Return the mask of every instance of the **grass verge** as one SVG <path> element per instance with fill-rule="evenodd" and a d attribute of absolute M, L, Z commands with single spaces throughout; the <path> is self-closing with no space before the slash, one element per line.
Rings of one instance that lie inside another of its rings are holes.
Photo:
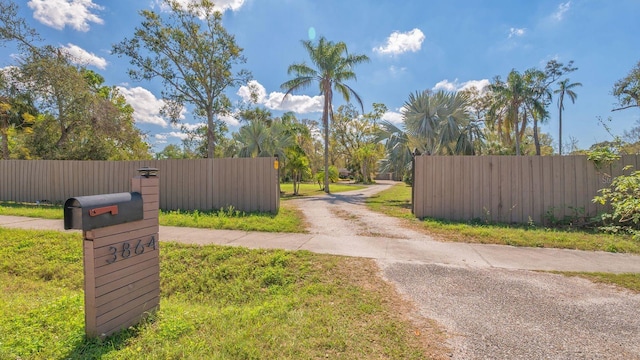
<path fill-rule="evenodd" d="M 302 359 L 335 358 L 419 359 L 444 356 L 440 346 L 443 335 L 428 322 L 419 323 L 407 321 L 408 307 L 389 284 L 380 279 L 375 263 L 367 259 L 348 258 L 299 252 L 252 250 L 236 247 L 207 246 L 203 247 L 161 242 L 161 310 L 141 324 L 118 333 L 104 341 L 84 338 L 82 254 L 82 239 L 78 233 L 0 229 L 0 359 L 88 359 L 174 359 L 181 358 L 202 359 Z"/>
<path fill-rule="evenodd" d="M 603 273 L 577 272 L 558 272 L 554 271 L 551 273 L 555 273 L 567 276 L 575 276 L 587 279 L 594 282 L 614 285 L 631 290 L 636 293 L 640 293 L 640 273 L 625 273 L 621 274 Z"/>
<path fill-rule="evenodd" d="M 159 218 L 160 226 L 171 226 L 234 230 L 273 232 L 302 233 L 306 232 L 304 218 L 299 210 L 285 202 L 280 202 L 280 208 L 278 214 L 254 212 L 250 213 L 241 212 L 231 207 L 212 211 L 161 211 Z M 0 215 L 23 216 L 50 219 L 63 219 L 62 205 L 17 203 L 11 202 L 0 202 Z M 325 193 L 315 184 L 301 184 L 300 196 L 307 196 L 322 195 Z M 331 184 L 331 191 L 335 193 L 354 190 L 364 188 L 360 185 L 346 184 Z M 293 188 L 292 183 L 281 184 L 281 189 L 284 193 L 281 198 L 285 199 L 292 198 Z"/>
<path fill-rule="evenodd" d="M 440 240 L 447 241 L 509 245 L 517 246 L 559 248 L 598 251 L 619 252 L 640 254 L 640 241 L 633 240 L 631 236 L 607 234 L 580 230 L 567 230 L 528 226 L 496 224 L 482 224 L 455 222 L 433 219 L 418 220 L 411 213 L 411 188 L 404 184 L 398 184 L 367 199 L 367 204 L 370 209 L 392 216 L 406 219 L 408 226 L 426 233 Z"/>
<path fill-rule="evenodd" d="M 160 211 L 159 222 L 161 226 L 171 226 L 252 231 L 301 233 L 306 232 L 303 217 L 300 211 L 294 207 L 282 201 L 278 214 L 264 213 L 246 213 L 230 208 L 213 211 Z M 0 206 L 0 215 L 24 216 L 51 219 L 63 219 L 63 211 L 62 206 L 50 205 L 42 205 L 2 202 Z"/>
<path fill-rule="evenodd" d="M 296 196 L 316 196 L 325 194 L 323 190 L 315 183 L 300 183 L 299 193 L 300 194 Z M 334 183 L 330 185 L 330 189 L 331 193 L 336 193 L 355 190 L 361 189 L 366 186 L 354 184 Z M 280 196 L 284 199 L 286 199 L 294 197 L 293 192 L 293 183 L 285 183 L 280 185 L 282 195 Z"/>

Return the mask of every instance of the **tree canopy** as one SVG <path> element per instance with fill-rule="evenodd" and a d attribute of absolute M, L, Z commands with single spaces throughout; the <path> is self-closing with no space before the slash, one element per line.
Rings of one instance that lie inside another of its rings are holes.
<path fill-rule="evenodd" d="M 617 98 L 618 102 L 617 107 L 612 110 L 613 111 L 623 110 L 634 107 L 640 107 L 640 60 L 633 69 L 632 68 L 629 74 L 615 83 L 613 89 L 613 95 Z"/>
<path fill-rule="evenodd" d="M 163 111 L 174 122 L 178 122 L 182 108 L 187 104 L 194 106 L 194 115 L 206 118 L 207 124 L 207 157 L 213 158 L 215 153 L 216 137 L 215 124 L 221 122 L 219 116 L 228 114 L 232 104 L 224 92 L 227 88 L 246 83 L 250 78 L 250 73 L 246 70 L 239 70 L 234 73 L 234 67 L 245 63 L 241 48 L 236 44 L 234 36 L 228 33 L 222 24 L 222 14 L 216 10 L 212 1 L 206 0 L 191 2 L 185 6 L 180 1 L 164 0 L 163 4 L 172 10 L 166 15 L 149 10 L 140 11 L 143 20 L 131 39 L 125 39 L 112 47 L 114 54 L 127 56 L 133 68 L 128 71 L 131 78 L 137 81 L 159 78 L 165 87 L 162 93 L 165 104 Z"/>

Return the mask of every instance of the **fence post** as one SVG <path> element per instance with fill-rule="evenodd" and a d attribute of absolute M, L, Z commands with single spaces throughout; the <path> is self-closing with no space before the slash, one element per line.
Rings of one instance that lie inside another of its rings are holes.
<path fill-rule="evenodd" d="M 420 153 L 417 148 L 416 148 L 412 154 L 411 152 L 412 162 L 412 166 L 411 185 L 412 189 L 411 196 L 411 210 L 412 214 L 415 214 L 415 184 L 416 186 L 415 171 L 416 161 L 415 157 L 420 155 Z"/>

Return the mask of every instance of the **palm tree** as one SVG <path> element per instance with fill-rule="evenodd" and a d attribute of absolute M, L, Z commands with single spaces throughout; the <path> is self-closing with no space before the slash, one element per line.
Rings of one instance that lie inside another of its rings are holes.
<path fill-rule="evenodd" d="M 265 157 L 278 156 L 283 163 L 286 159 L 286 150 L 296 144 L 293 136 L 286 131 L 286 127 L 283 125 L 281 120 L 272 120 L 271 126 L 267 126 L 265 122 L 261 120 L 250 120 L 248 124 L 241 127 L 234 135 L 235 140 L 241 145 L 239 153 L 239 157 Z"/>
<path fill-rule="evenodd" d="M 525 106 L 528 112 L 531 116 L 533 120 L 533 136 L 535 149 L 537 157 L 541 155 L 541 148 L 538 123 L 543 123 L 550 117 L 547 108 L 551 101 L 551 93 L 548 88 L 549 84 L 547 75 L 543 72 L 537 69 L 528 69 L 524 74 L 525 81 L 528 87 L 528 96 L 525 102 Z"/>
<path fill-rule="evenodd" d="M 533 95 L 533 91 L 528 85 L 526 79 L 519 72 L 514 69 L 509 74 L 506 82 L 502 82 L 498 76 L 490 86 L 490 90 L 494 93 L 494 102 L 490 110 L 490 117 L 498 126 L 498 132 L 502 134 L 506 140 L 511 141 L 511 131 L 513 131 L 516 155 L 520 155 L 520 144 L 526 128 L 528 118 L 525 104 L 530 100 Z M 510 130 L 503 134 L 503 126 Z"/>
<path fill-rule="evenodd" d="M 329 140 L 329 122 L 332 117 L 332 106 L 333 90 L 337 91 L 348 103 L 352 95 L 363 109 L 363 104 L 359 95 L 344 82 L 348 80 L 356 80 L 356 75 L 353 69 L 358 64 L 366 62 L 370 59 L 365 55 L 348 54 L 346 45 L 343 41 L 335 43 L 320 37 L 316 46 L 310 41 L 301 41 L 307 51 L 314 68 L 304 63 L 296 63 L 289 66 L 288 75 L 292 74 L 296 77 L 280 85 L 286 92 L 283 100 L 295 91 L 305 89 L 315 82 L 319 85 L 320 94 L 324 96 L 322 119 L 324 130 L 324 191 L 329 194 L 329 152 L 328 148 Z"/>
<path fill-rule="evenodd" d="M 380 172 L 392 172 L 396 178 L 404 178 L 405 174 L 411 170 L 411 164 L 412 156 L 409 135 L 403 130 L 389 121 L 385 120 L 381 122 L 376 139 L 376 142 L 384 141 L 385 152 L 386 156 L 380 163 Z"/>
<path fill-rule="evenodd" d="M 410 95 L 409 100 L 405 102 L 403 114 L 405 127 L 410 137 L 413 138 L 420 152 L 432 154 L 457 154 L 458 150 L 468 148 L 467 146 L 459 146 L 457 142 L 462 141 L 461 137 L 471 136 L 463 131 L 470 125 L 469 98 L 464 92 L 450 93 L 443 91 L 439 91 L 434 94 L 428 91 L 424 91 Z"/>
<path fill-rule="evenodd" d="M 554 90 L 554 94 L 560 94 L 558 99 L 559 119 L 559 154 L 562 155 L 562 112 L 564 109 L 564 96 L 568 95 L 573 104 L 577 98 L 577 95 L 572 89 L 579 86 L 582 86 L 582 84 L 578 82 L 574 83 L 569 83 L 569 78 L 566 78 L 558 83 L 559 87 L 558 89 Z"/>

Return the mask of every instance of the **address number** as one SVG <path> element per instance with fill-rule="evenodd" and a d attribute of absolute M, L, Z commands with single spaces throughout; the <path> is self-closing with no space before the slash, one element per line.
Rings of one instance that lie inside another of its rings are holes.
<path fill-rule="evenodd" d="M 145 248 L 150 248 L 156 251 L 156 241 L 155 236 L 151 236 L 151 239 L 147 243 L 143 243 L 142 239 L 138 239 L 134 247 L 128 242 L 123 242 L 120 248 L 113 246 L 109 246 L 109 253 L 112 256 L 105 261 L 109 264 L 115 263 L 118 259 L 126 259 L 132 256 L 144 254 Z"/>

